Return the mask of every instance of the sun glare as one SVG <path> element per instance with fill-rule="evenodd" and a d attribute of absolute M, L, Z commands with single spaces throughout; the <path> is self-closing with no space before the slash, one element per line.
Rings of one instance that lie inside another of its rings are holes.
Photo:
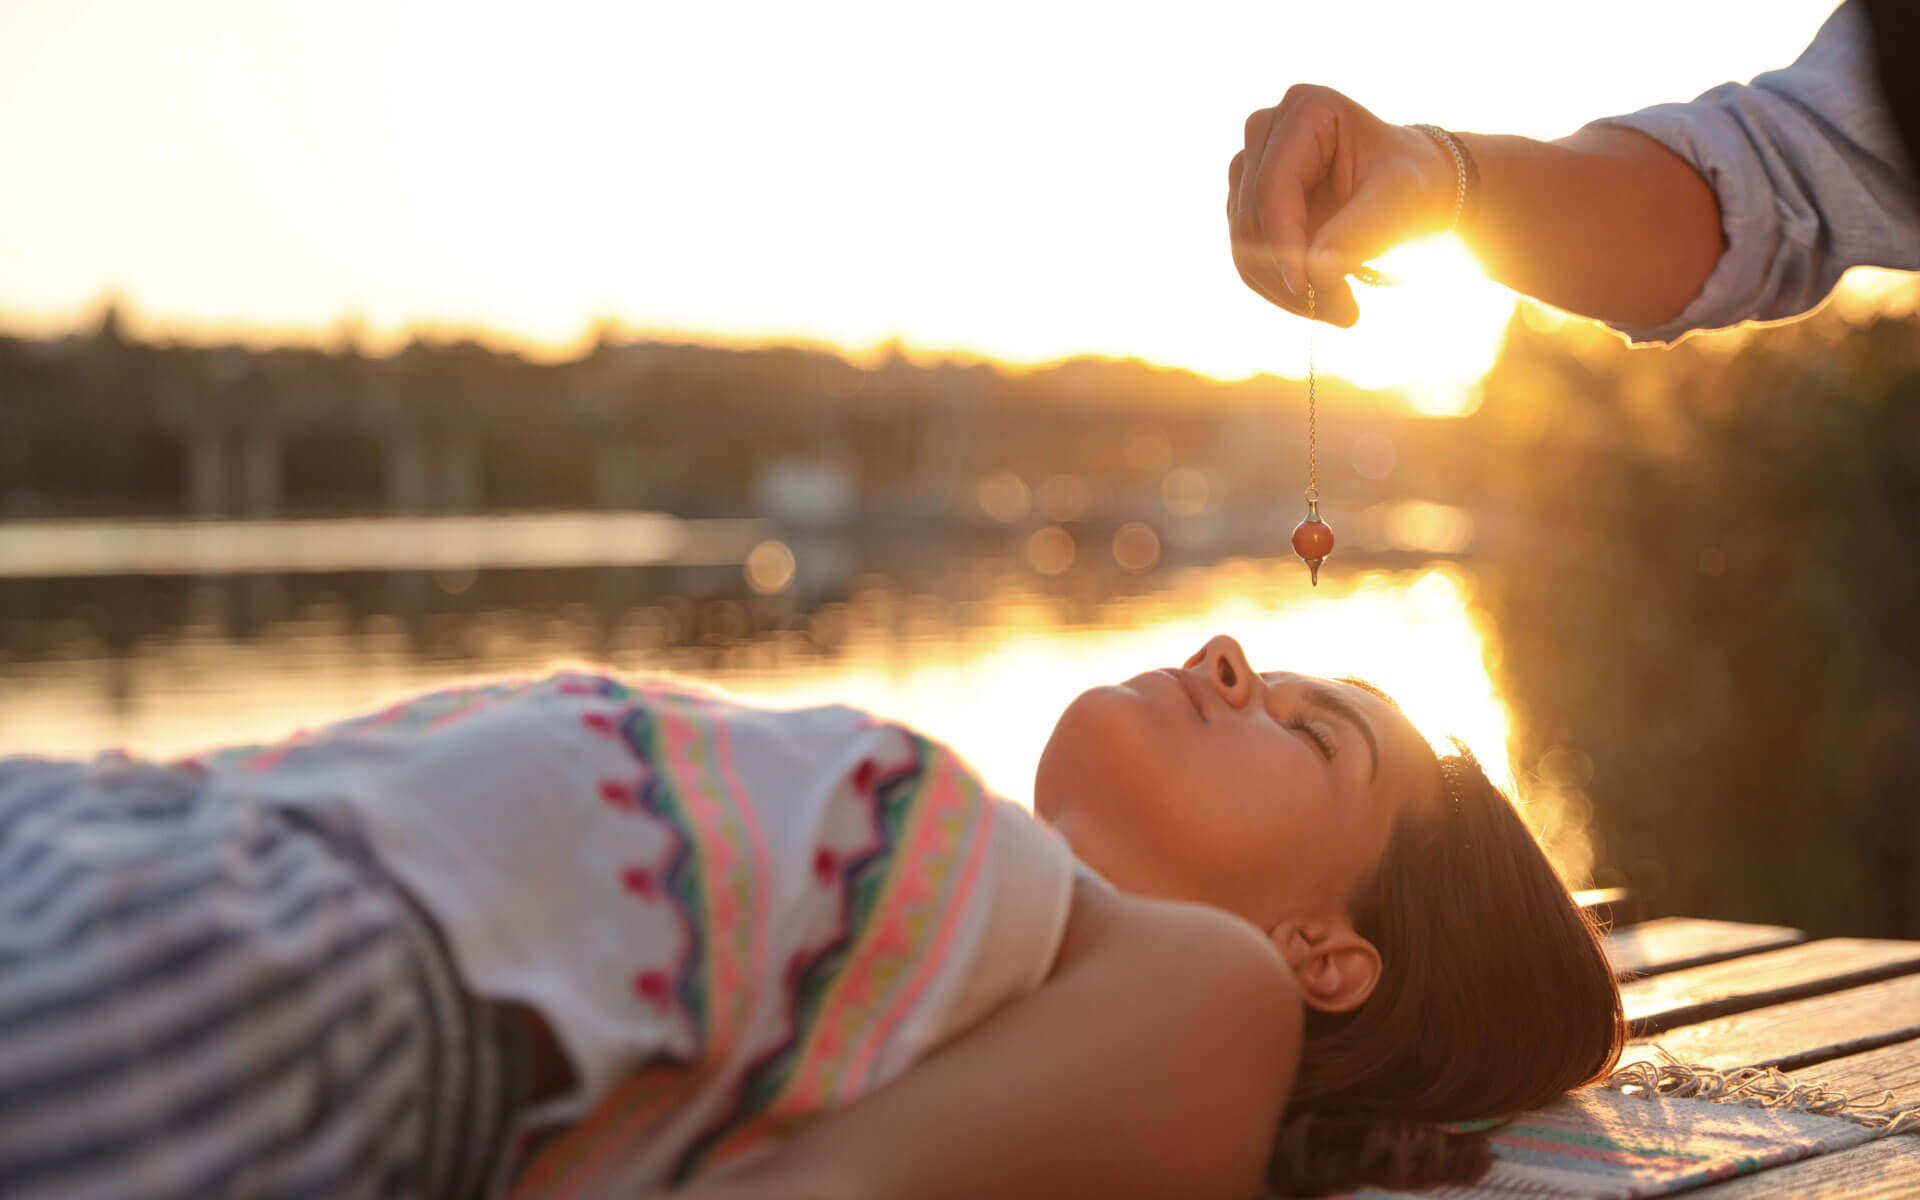
<path fill-rule="evenodd" d="M 1337 359 L 1330 355 L 1329 368 L 1363 387 L 1403 389 L 1415 410 L 1434 416 L 1462 415 L 1474 406 L 1474 386 L 1494 362 L 1515 303 L 1512 292 L 1488 279 L 1479 262 L 1459 238 L 1441 234 L 1402 245 L 1377 259 L 1374 265 L 1398 282 L 1392 287 L 1359 289 L 1361 316 L 1354 329 L 1333 335 L 1341 340 Z"/>

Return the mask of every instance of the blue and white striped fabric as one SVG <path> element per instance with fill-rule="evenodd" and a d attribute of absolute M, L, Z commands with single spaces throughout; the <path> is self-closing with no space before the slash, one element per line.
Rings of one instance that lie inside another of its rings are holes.
<path fill-rule="evenodd" d="M 194 771 L 108 755 L 90 762 L 0 758 L 0 1194 L 10 1198 L 484 1196 L 504 1191 L 510 1166 L 509 1130 L 524 1078 L 511 1028 L 461 988 L 436 927 L 357 845 L 351 830 L 318 828 L 310 818 L 223 795 Z"/>

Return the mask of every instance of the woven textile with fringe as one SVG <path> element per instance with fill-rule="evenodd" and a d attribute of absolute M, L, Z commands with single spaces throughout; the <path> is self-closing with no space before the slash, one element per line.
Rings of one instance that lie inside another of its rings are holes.
<path fill-rule="evenodd" d="M 1797 1083 L 1774 1069 L 1751 1068 L 1723 1071 L 1677 1063 L 1636 1062 L 1618 1069 L 1604 1084 L 1580 1090 L 1544 1108 L 1519 1115 L 1491 1135 L 1495 1164 L 1477 1185 L 1405 1192 L 1365 1189 L 1351 1195 L 1368 1198 L 1411 1197 L 1451 1200 L 1520 1196 L 1574 1200 L 1627 1200 L 1676 1192 L 1839 1150 L 1884 1136 L 1920 1131 L 1920 1106 L 1902 1107 L 1891 1094 L 1861 1100 L 1818 1084 Z"/>

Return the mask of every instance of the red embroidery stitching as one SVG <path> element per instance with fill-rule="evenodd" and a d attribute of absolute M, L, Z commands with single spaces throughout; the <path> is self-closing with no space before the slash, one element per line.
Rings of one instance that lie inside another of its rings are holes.
<path fill-rule="evenodd" d="M 657 1007 L 663 1008 L 667 1005 L 669 984 L 665 973 L 659 970 L 650 968 L 637 972 L 633 981 L 634 989 L 639 996 Z"/>
<path fill-rule="evenodd" d="M 622 871 L 622 883 L 629 892 L 647 899 L 657 898 L 658 890 L 652 873 L 646 868 L 639 866 L 631 866 Z"/>
<path fill-rule="evenodd" d="M 595 713 L 582 714 L 582 721 L 587 727 L 604 736 L 616 736 L 617 730 L 613 721 L 607 714 Z"/>

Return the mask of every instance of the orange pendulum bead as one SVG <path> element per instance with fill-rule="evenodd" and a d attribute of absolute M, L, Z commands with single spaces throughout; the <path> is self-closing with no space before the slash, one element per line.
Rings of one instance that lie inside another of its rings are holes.
<path fill-rule="evenodd" d="M 1292 547 L 1309 568 L 1311 583 L 1317 587 L 1317 575 L 1322 562 L 1331 552 L 1335 543 L 1334 535 L 1329 525 L 1323 521 L 1318 511 L 1317 498 L 1309 498 L 1307 517 L 1295 527 L 1291 539 Z"/>

